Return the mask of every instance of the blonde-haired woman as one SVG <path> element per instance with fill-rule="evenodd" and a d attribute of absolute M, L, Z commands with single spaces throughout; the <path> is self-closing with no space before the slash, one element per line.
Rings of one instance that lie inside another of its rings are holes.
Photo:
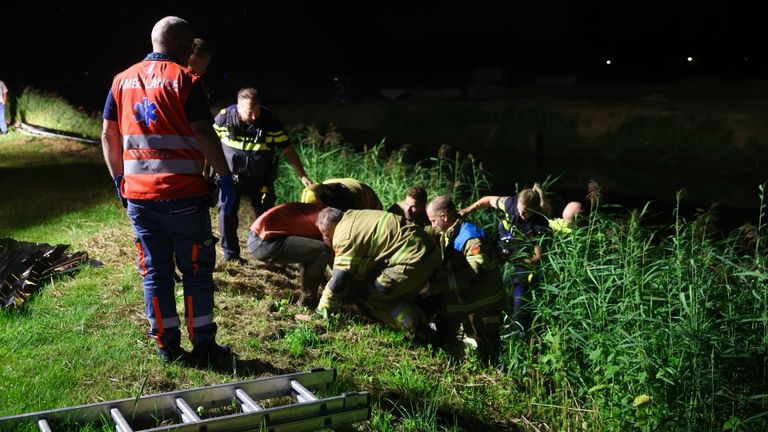
<path fill-rule="evenodd" d="M 550 207 L 543 189 L 537 182 L 530 188 L 524 189 L 514 196 L 484 196 L 459 212 L 463 217 L 476 210 L 490 207 L 503 211 L 504 217 L 498 224 L 499 238 L 498 242 L 500 255 L 505 259 L 514 263 L 515 269 L 510 281 L 511 288 L 510 299 L 512 310 L 512 317 L 525 331 L 530 325 L 529 314 L 525 306 L 531 289 L 537 282 L 536 270 L 539 266 L 542 255 L 544 234 L 550 231 L 548 220 Z"/>

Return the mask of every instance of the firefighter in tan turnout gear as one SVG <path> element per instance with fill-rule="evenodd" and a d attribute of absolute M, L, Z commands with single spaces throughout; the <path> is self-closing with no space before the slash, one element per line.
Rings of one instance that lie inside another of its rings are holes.
<path fill-rule="evenodd" d="M 414 299 L 440 265 L 440 253 L 433 239 L 421 228 L 406 222 L 403 218 L 384 211 L 372 210 L 350 210 L 346 212 L 330 207 L 322 210 L 316 223 L 323 235 L 323 240 L 333 248 L 335 253 L 332 278 L 326 285 L 316 311 L 323 315 L 338 308 L 343 302 L 357 301 L 370 310 L 371 315 L 389 326 L 406 331 L 416 336 L 417 341 L 430 342 L 432 332 L 428 329 L 423 315 L 414 303 Z"/>
<path fill-rule="evenodd" d="M 439 237 L 439 242 L 443 263 L 442 271 L 430 282 L 430 294 L 442 297 L 442 307 L 438 312 L 438 330 L 442 335 L 455 341 L 459 333 L 459 325 L 462 326 L 465 334 L 475 339 L 480 357 L 487 361 L 494 362 L 499 353 L 500 339 L 501 313 L 507 305 L 502 275 L 492 247 L 486 240 L 483 230 L 472 223 L 461 220 L 452 201 L 447 196 L 438 196 L 427 205 L 427 214 L 434 229 Z"/>
<path fill-rule="evenodd" d="M 351 178 L 336 178 L 326 180 L 321 183 L 309 185 L 303 191 L 301 197 L 301 202 L 306 203 L 315 203 L 320 204 L 324 207 L 333 207 L 344 211 L 352 209 L 361 210 L 365 209 L 378 210 L 382 210 L 382 204 L 375 192 L 370 186 L 355 179 Z"/>

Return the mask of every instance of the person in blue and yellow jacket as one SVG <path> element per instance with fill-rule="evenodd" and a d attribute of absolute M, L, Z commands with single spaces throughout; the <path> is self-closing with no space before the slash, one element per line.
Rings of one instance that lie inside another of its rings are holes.
<path fill-rule="evenodd" d="M 350 210 L 346 212 L 328 206 L 319 213 L 317 225 L 323 235 L 324 242 L 332 247 L 335 253 L 331 280 L 326 285 L 316 311 L 323 315 L 338 308 L 342 303 L 357 300 L 368 309 L 373 317 L 394 328 L 404 330 L 415 336 L 418 342 L 430 342 L 431 335 L 423 315 L 414 303 L 414 299 L 440 265 L 440 251 L 432 238 L 421 228 L 409 223 L 402 217 L 381 210 Z"/>
<path fill-rule="evenodd" d="M 522 330 L 527 330 L 530 326 L 530 315 L 527 305 L 532 289 L 538 285 L 538 273 L 547 236 L 551 231 L 547 217 L 550 212 L 550 207 L 544 191 L 536 182 L 533 187 L 524 189 L 515 196 L 485 196 L 460 211 L 460 215 L 465 216 L 475 210 L 490 207 L 503 211 L 503 218 L 498 224 L 498 250 L 502 258 L 514 264 L 515 269 L 510 281 L 511 288 L 510 299 L 513 320 L 519 324 Z"/>
<path fill-rule="evenodd" d="M 437 313 L 438 330 L 442 335 L 455 341 L 461 325 L 465 334 L 476 341 L 479 356 L 486 361 L 494 362 L 498 356 L 500 345 L 501 312 L 506 308 L 506 298 L 501 271 L 492 246 L 487 240 L 483 229 L 460 218 L 452 200 L 445 196 L 438 196 L 427 204 L 426 212 L 432 227 L 438 237 L 443 262 L 442 271 L 430 281 L 429 294 L 441 296 L 443 307 Z"/>
<path fill-rule="evenodd" d="M 215 118 L 214 129 L 220 138 L 229 168 L 234 174 L 236 178 L 234 193 L 234 210 L 230 215 L 219 209 L 219 225 L 225 261 L 242 261 L 237 233 L 239 223 L 238 212 L 241 197 L 244 193 L 249 199 L 257 217 L 275 205 L 276 198 L 273 185 L 277 174 L 277 163 L 275 148 L 279 148 L 306 188 L 313 183 L 307 176 L 300 159 L 292 145 L 281 123 L 271 110 L 261 105 L 260 99 L 255 88 L 243 88 L 238 92 L 236 105 L 232 105 L 222 110 Z"/>

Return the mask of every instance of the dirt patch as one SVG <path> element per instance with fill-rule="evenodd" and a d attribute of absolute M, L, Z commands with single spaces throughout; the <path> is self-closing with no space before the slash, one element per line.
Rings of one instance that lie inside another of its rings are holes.
<path fill-rule="evenodd" d="M 130 225 L 122 225 L 103 228 L 97 235 L 83 239 L 80 243 L 82 249 L 88 251 L 90 257 L 98 260 L 107 266 L 114 267 L 125 265 L 128 259 L 135 260 L 136 250 Z"/>

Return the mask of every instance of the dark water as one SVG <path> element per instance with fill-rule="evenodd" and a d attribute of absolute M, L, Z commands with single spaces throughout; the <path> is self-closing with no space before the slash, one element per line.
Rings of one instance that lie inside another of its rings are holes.
<path fill-rule="evenodd" d="M 674 210 L 679 207 L 679 214 L 688 221 L 707 211 L 711 211 L 713 224 L 724 234 L 746 223 L 757 224 L 760 213 L 760 200 L 759 181 L 751 176 L 719 174 L 701 171 L 677 169 L 673 167 L 655 167 L 650 164 L 627 160 L 600 160 L 588 157 L 568 158 L 520 157 L 496 152 L 487 154 L 480 149 L 472 152 L 490 175 L 492 185 L 489 194 L 507 195 L 538 182 L 543 183 L 548 177 L 553 181 L 546 191 L 551 192 L 553 212 L 559 213 L 568 201 L 579 201 L 589 208 L 586 196 L 588 183 L 593 180 L 601 186 L 601 204 L 611 205 L 603 211 L 628 214 L 630 210 L 648 208 L 644 219 L 648 224 L 663 225 L 674 223 Z M 409 157 L 413 160 L 423 160 L 435 156 L 436 150 L 421 148 L 416 151 L 409 151 Z"/>

